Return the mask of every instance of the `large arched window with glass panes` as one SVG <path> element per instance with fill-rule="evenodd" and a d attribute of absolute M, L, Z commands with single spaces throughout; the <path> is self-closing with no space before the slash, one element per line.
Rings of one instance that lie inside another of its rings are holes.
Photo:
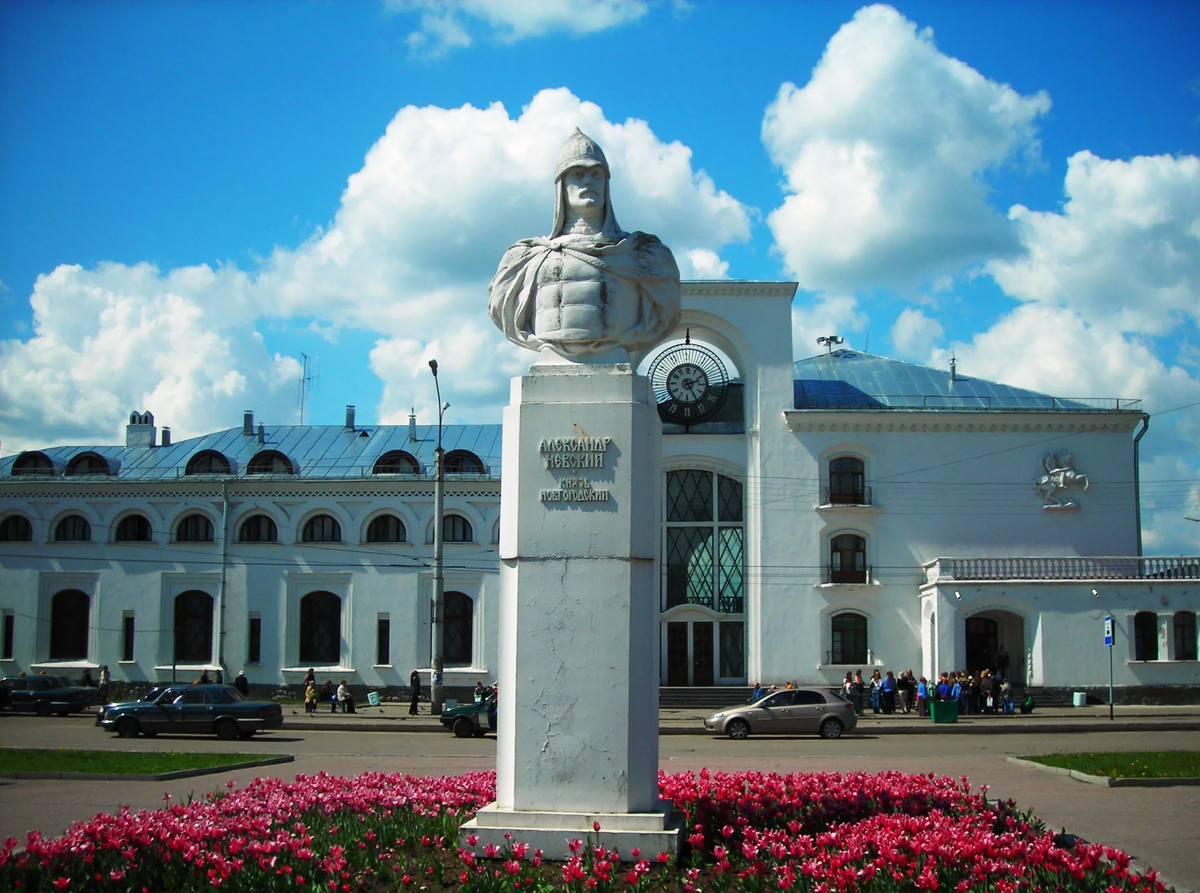
<path fill-rule="evenodd" d="M 720 613 L 742 614 L 744 574 L 743 489 L 740 482 L 720 474 L 701 470 L 682 470 L 667 472 L 665 484 L 664 576 L 662 605 L 664 610 L 686 604 L 702 605 Z"/>

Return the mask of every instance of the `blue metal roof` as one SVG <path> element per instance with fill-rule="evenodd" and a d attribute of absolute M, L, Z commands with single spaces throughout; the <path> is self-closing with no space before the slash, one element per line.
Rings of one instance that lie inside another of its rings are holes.
<path fill-rule="evenodd" d="M 107 459 L 114 475 L 123 480 L 171 480 L 184 477 L 189 458 L 204 450 L 218 451 L 228 460 L 234 475 L 244 475 L 253 456 L 266 449 L 283 453 L 291 462 L 296 475 L 277 474 L 252 476 L 275 479 L 342 479 L 371 477 L 376 459 L 393 450 L 405 451 L 415 458 L 425 476 L 434 474 L 438 427 L 429 425 L 416 425 L 416 441 L 409 439 L 409 426 L 365 426 L 349 430 L 341 426 L 264 426 L 264 442 L 260 443 L 257 434 L 246 436 L 240 427 L 179 441 L 168 446 L 134 447 L 82 445 L 56 447 L 40 450 L 55 465 L 55 476 L 61 475 L 70 460 L 81 453 L 94 452 Z M 465 449 L 481 459 L 486 477 L 499 477 L 501 461 L 501 425 L 447 425 L 442 429 L 442 444 L 447 453 Z M 17 455 L 0 459 L 0 476 L 8 478 Z M 479 475 L 455 475 L 454 479 L 472 479 Z M 32 474 L 30 480 L 42 479 Z"/>
<path fill-rule="evenodd" d="M 811 357 L 794 363 L 794 406 L 798 409 L 910 410 L 1031 411 L 1140 411 L 1140 401 L 1115 398 L 1061 398 L 959 374 L 952 379 L 950 372 L 857 351 L 843 349 Z"/>

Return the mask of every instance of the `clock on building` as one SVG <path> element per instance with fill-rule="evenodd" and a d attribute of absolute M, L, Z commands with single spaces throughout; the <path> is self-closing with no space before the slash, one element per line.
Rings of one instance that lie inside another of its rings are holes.
<path fill-rule="evenodd" d="M 728 390 L 728 376 L 724 364 L 715 352 L 703 346 L 690 343 L 690 335 L 685 343 L 667 349 L 654 360 L 648 370 L 647 375 L 654 390 L 660 416 L 664 421 L 687 426 L 695 425 L 713 418 L 724 404 Z"/>

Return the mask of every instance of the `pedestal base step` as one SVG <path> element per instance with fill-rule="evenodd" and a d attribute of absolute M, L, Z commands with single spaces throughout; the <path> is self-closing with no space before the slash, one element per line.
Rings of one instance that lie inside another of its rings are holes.
<path fill-rule="evenodd" d="M 588 845 L 603 845 L 609 850 L 618 850 L 622 861 L 634 861 L 631 850 L 638 849 L 642 859 L 654 860 L 659 853 L 668 852 L 673 858 L 678 851 L 683 819 L 681 814 L 670 814 L 670 804 L 664 802 L 663 812 L 643 813 L 580 813 L 504 810 L 491 805 L 479 809 L 475 818 L 461 826 L 459 832 L 459 848 L 474 850 L 477 856 L 483 856 L 485 847 L 492 843 L 504 854 L 511 844 L 520 842 L 541 851 L 546 860 L 565 861 L 571 857 L 570 840 L 577 839 Z M 474 847 L 467 842 L 472 837 L 477 838 Z M 596 833 L 593 823 L 599 823 L 601 830 Z"/>

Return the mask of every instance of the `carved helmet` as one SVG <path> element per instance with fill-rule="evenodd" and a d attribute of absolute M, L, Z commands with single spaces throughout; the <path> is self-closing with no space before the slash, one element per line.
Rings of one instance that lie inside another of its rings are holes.
<path fill-rule="evenodd" d="M 606 177 L 610 176 L 610 170 L 604 154 L 599 145 L 576 127 L 575 131 L 567 140 L 560 151 L 556 165 L 555 174 L 555 181 L 560 180 L 567 170 L 573 167 L 580 166 L 584 167 L 599 166 L 603 168 Z"/>

